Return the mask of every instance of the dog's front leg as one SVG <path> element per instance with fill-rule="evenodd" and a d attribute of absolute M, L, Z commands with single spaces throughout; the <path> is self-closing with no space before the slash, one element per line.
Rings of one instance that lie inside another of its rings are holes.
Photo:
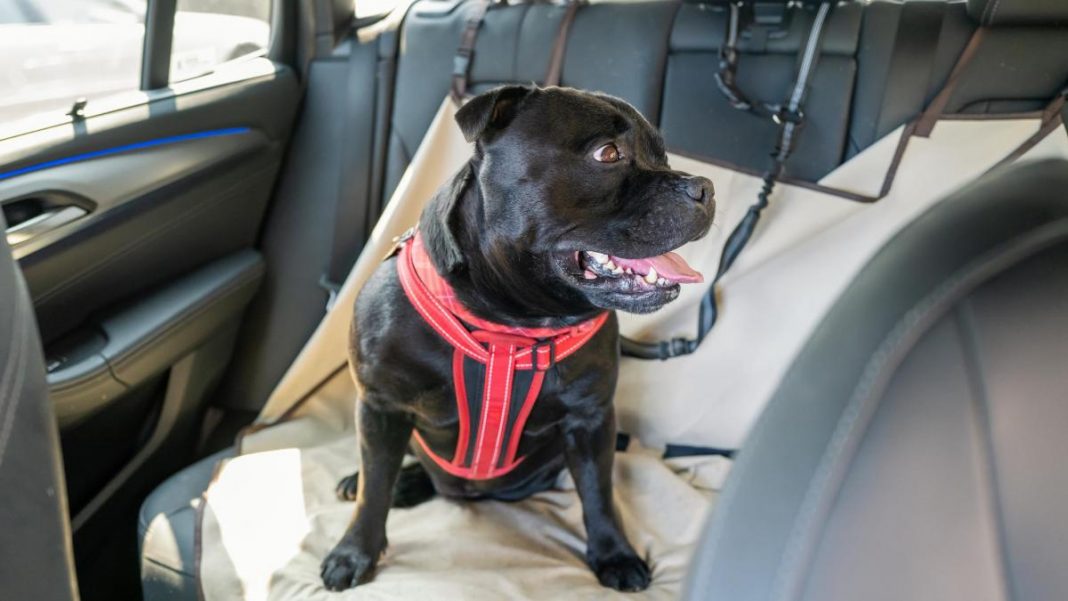
<path fill-rule="evenodd" d="M 567 463 L 581 501 L 587 536 L 587 561 L 602 585 L 623 591 L 637 591 L 646 589 L 651 579 L 650 571 L 647 565 L 637 554 L 622 532 L 612 501 L 612 470 L 616 434 L 613 409 L 610 403 L 601 406 L 593 414 L 569 417 L 564 426 Z"/>
<path fill-rule="evenodd" d="M 326 588 L 337 591 L 356 586 L 373 568 L 387 544 L 385 529 L 386 518 L 391 505 L 391 495 L 413 428 L 411 420 L 407 415 L 382 409 L 369 398 L 370 402 L 360 402 L 357 411 L 357 423 L 360 441 L 361 465 L 354 516 L 342 539 L 322 563 L 321 576 Z"/>

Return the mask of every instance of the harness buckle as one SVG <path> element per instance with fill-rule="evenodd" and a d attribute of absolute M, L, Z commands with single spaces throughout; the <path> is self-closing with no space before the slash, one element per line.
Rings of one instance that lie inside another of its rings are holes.
<path fill-rule="evenodd" d="M 556 363 L 556 343 L 554 338 L 537 341 L 531 348 L 532 355 L 532 365 L 535 371 L 548 372 Z M 543 369 L 540 365 L 540 356 L 539 349 L 543 347 L 549 348 L 549 358 L 548 363 Z"/>

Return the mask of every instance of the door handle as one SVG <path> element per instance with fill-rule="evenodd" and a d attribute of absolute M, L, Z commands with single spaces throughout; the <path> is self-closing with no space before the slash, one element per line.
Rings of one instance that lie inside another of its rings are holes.
<path fill-rule="evenodd" d="M 0 199 L 0 203 L 7 226 L 5 233 L 8 244 L 13 248 L 26 243 L 39 236 L 85 216 L 93 210 L 95 204 L 81 196 L 64 191 L 41 191 L 31 195 L 10 199 Z"/>
<path fill-rule="evenodd" d="M 6 229 L 5 233 L 8 244 L 13 248 L 38 236 L 85 216 L 88 212 L 85 208 L 78 206 L 67 206 L 49 209 L 33 217 Z"/>

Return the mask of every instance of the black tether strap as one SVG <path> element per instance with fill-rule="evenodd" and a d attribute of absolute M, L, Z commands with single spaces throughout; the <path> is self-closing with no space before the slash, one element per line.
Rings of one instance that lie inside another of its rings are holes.
<path fill-rule="evenodd" d="M 793 149 L 804 122 L 803 105 L 808 93 L 809 81 L 815 70 L 825 24 L 834 2 L 824 0 L 819 6 L 800 59 L 796 81 L 786 102 L 779 106 L 750 102 L 734 83 L 734 74 L 737 58 L 738 3 L 732 3 L 727 38 L 722 51 L 721 71 L 717 76 L 717 81 L 734 108 L 770 116 L 778 126 L 778 136 L 770 166 L 763 175 L 763 184 L 756 200 L 726 240 L 716 275 L 701 301 L 696 338 L 680 338 L 652 343 L 640 342 L 623 337 L 621 347 L 624 355 L 644 359 L 665 359 L 694 352 L 715 324 L 718 313 L 715 295 L 717 284 L 743 250 L 755 229 L 764 208 L 768 206 L 769 197 Z"/>

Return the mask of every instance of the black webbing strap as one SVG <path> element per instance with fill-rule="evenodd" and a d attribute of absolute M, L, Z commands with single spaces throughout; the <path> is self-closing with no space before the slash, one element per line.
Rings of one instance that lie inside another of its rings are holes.
<path fill-rule="evenodd" d="M 778 126 L 778 135 L 770 166 L 763 175 L 763 184 L 756 201 L 750 206 L 745 216 L 728 237 L 724 245 L 716 275 L 703 298 L 699 310 L 697 334 L 694 339 L 680 338 L 652 343 L 646 343 L 623 338 L 621 342 L 623 354 L 642 359 L 665 359 L 694 352 L 715 324 L 718 313 L 715 295 L 717 284 L 734 262 L 746 245 L 756 227 L 764 208 L 768 207 L 769 197 L 784 169 L 785 163 L 792 152 L 804 123 L 803 105 L 809 90 L 809 83 L 818 61 L 825 23 L 835 3 L 829 0 L 824 0 L 819 6 L 799 60 L 797 76 L 789 96 L 783 104 L 774 107 L 771 117 Z M 756 104 L 748 102 L 748 106 L 737 106 L 741 110 L 753 110 Z M 774 105 L 763 105 L 767 110 Z"/>
<path fill-rule="evenodd" d="M 368 230 L 368 206 L 365 200 L 369 191 L 369 166 L 366 161 L 361 161 L 361 151 L 368 153 L 373 152 L 374 122 L 368 116 L 375 114 L 376 93 L 367 86 L 375 81 L 379 48 L 362 46 L 353 36 L 347 65 L 346 86 L 342 109 L 340 166 L 330 253 L 326 270 L 318 283 L 328 293 L 327 310 L 333 305 L 341 284 L 347 276 L 353 260 L 361 250 L 364 232 Z"/>
<path fill-rule="evenodd" d="M 580 5 L 586 0 L 568 0 L 564 15 L 553 43 L 549 66 L 543 84 L 547 86 L 557 86 L 561 84 L 562 69 L 570 30 Z"/>
<path fill-rule="evenodd" d="M 736 82 L 739 55 L 737 46 L 739 36 L 742 1 L 732 1 L 727 5 L 729 9 L 725 42 L 720 46 L 718 71 L 714 74 L 714 79 L 721 93 L 725 96 L 732 108 L 753 113 L 770 119 L 775 113 L 778 107 L 761 102 L 754 102 L 739 88 Z"/>

